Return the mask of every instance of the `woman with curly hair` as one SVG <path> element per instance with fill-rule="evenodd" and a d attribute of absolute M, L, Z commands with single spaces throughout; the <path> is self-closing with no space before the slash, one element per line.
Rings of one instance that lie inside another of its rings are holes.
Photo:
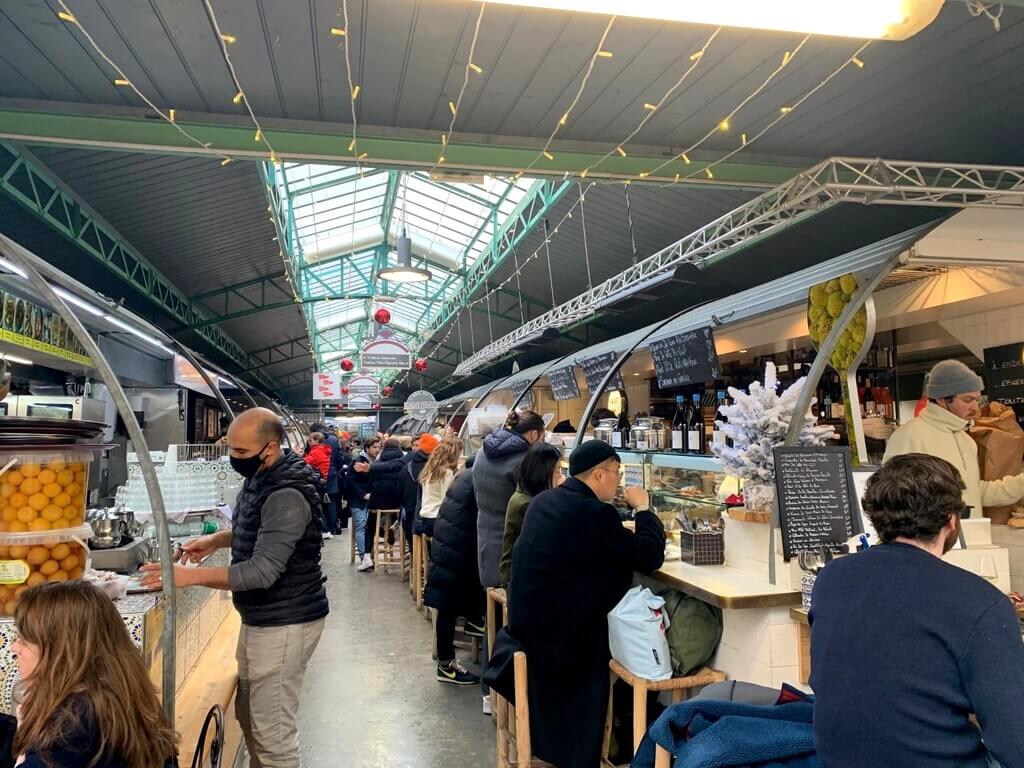
<path fill-rule="evenodd" d="M 80 581 L 43 583 L 24 592 L 14 615 L 18 638 L 12 648 L 26 692 L 19 708 L 14 753 L 21 755 L 20 768 L 166 768 L 177 765 L 177 737 L 161 706 L 141 656 L 111 600 L 94 586 Z"/>

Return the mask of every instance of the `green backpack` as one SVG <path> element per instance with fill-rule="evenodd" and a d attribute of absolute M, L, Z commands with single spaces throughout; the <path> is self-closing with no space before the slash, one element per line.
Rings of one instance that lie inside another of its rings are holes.
<path fill-rule="evenodd" d="M 723 618 L 721 609 L 658 582 L 643 580 L 643 584 L 665 600 L 665 610 L 671 622 L 667 632 L 674 677 L 687 676 L 707 664 L 717 650 L 723 631 Z"/>

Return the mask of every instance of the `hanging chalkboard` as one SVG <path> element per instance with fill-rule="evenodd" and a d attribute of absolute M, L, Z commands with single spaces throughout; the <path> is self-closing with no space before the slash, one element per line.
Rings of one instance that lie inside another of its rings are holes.
<path fill-rule="evenodd" d="M 851 456 L 848 447 L 780 447 L 774 448 L 775 485 L 785 560 L 803 551 L 815 551 L 822 547 L 843 544 L 850 538 L 863 530 L 858 499 L 853 480 Z"/>
<path fill-rule="evenodd" d="M 992 348 L 984 349 L 986 393 L 990 401 L 997 401 L 1014 408 L 1019 424 L 1024 425 L 1024 341 L 1013 344 Z"/>
<path fill-rule="evenodd" d="M 557 401 L 570 400 L 580 397 L 581 394 L 573 366 L 570 365 L 565 367 L 552 370 L 548 374 L 548 381 L 552 391 L 553 398 Z"/>
<path fill-rule="evenodd" d="M 589 358 L 580 362 L 588 389 L 593 393 L 600 385 L 607 372 L 613 367 L 619 356 L 615 351 L 604 354 Z M 620 374 L 616 373 L 609 386 L 624 391 L 624 384 Z"/>
<path fill-rule="evenodd" d="M 719 378 L 721 370 L 716 351 L 711 326 L 699 329 L 652 342 L 650 348 L 659 387 L 665 389 L 700 383 Z"/>

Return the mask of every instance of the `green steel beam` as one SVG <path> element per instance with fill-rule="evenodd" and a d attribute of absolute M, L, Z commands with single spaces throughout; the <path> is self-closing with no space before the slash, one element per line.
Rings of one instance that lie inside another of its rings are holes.
<path fill-rule="evenodd" d="M 253 369 L 253 360 L 234 340 L 211 323 L 202 311 L 112 228 L 71 194 L 37 161 L 14 145 L 0 141 L 0 190 L 128 284 L 185 328 L 194 329 L 211 346 L 245 371 Z M 259 370 L 254 370 L 253 375 L 262 385 L 275 389 L 278 383 Z"/>
<path fill-rule="evenodd" d="M 291 339 L 250 352 L 251 357 L 259 361 L 259 365 L 249 370 L 255 370 L 259 368 L 286 362 L 304 357 L 308 359 L 311 354 L 308 337 L 304 336 Z"/>
<path fill-rule="evenodd" d="M 177 153 L 211 156 L 211 162 L 225 156 L 266 160 L 266 152 L 253 142 L 251 125 L 235 116 L 179 112 L 176 123 L 209 147 L 197 146 L 173 126 L 142 111 L 94 106 L 6 100 L 0 107 L 0 138 L 138 152 Z M 342 125 L 281 120 L 264 122 L 263 130 L 282 162 L 354 163 L 355 159 L 348 148 L 352 133 Z M 534 161 L 540 149 L 538 142 L 484 135 L 461 138 L 457 133 L 445 150 L 445 169 L 514 174 Z M 397 136 L 395 130 L 361 126 L 358 151 L 367 153 L 364 163 L 369 166 L 433 168 L 437 162 L 438 142 L 436 132 L 403 131 Z M 713 183 L 700 174 L 686 183 L 759 188 L 777 186 L 813 164 L 805 159 L 772 159 L 747 156 L 715 165 Z M 536 176 L 576 175 L 600 162 L 611 146 L 594 144 L 558 143 L 552 147 L 553 159 L 539 161 L 530 172 Z M 677 147 L 631 147 L 627 158 L 614 155 L 605 159 L 587 178 L 635 178 L 678 154 Z M 700 171 L 724 153 L 697 152 L 688 166 L 680 158 L 644 181 L 653 182 L 672 181 L 677 173 Z"/>

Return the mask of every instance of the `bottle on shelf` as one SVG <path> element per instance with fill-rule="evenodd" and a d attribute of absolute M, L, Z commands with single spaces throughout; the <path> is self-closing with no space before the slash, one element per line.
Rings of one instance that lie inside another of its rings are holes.
<path fill-rule="evenodd" d="M 690 452 L 703 454 L 707 452 L 707 438 L 704 421 L 703 410 L 701 403 L 701 396 L 699 393 L 692 396 L 692 405 L 690 410 L 688 426 L 688 448 Z"/>
<path fill-rule="evenodd" d="M 673 451 L 685 452 L 686 448 L 686 442 L 688 418 L 687 413 L 687 405 L 685 396 L 676 395 L 676 410 L 673 416 L 671 430 L 671 447 Z"/>
<path fill-rule="evenodd" d="M 832 404 L 831 393 L 827 387 L 823 389 L 823 399 L 822 406 L 819 410 L 819 415 L 822 420 L 830 420 L 832 417 Z"/>
<path fill-rule="evenodd" d="M 630 434 L 631 426 L 627 415 L 627 405 L 623 404 L 622 410 L 620 412 L 616 431 L 612 436 L 612 447 L 625 448 L 630 445 Z"/>
<path fill-rule="evenodd" d="M 719 426 L 719 421 L 726 422 L 726 417 L 721 413 L 721 409 L 726 406 L 726 392 L 723 390 L 716 390 L 716 401 L 715 420 L 713 425 L 712 438 L 713 445 L 723 445 L 725 441 L 724 434 Z"/>

